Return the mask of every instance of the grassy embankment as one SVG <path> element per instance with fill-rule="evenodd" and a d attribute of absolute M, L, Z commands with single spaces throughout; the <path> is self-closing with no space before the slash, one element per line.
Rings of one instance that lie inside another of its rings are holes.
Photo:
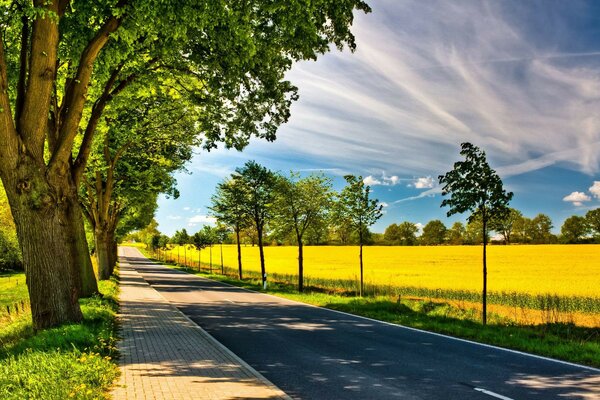
<path fill-rule="evenodd" d="M 118 286 L 116 280 L 98 282 L 103 296 L 80 300 L 84 318 L 83 323 L 67 325 L 34 333 L 32 326 L 24 274 L 2 274 L 0 278 L 0 305 L 3 309 L 0 313 L 0 399 L 97 399 L 107 397 L 107 391 L 118 374 L 118 367 L 113 359 L 116 354 L 115 321 L 118 304 L 117 299 Z M 10 314 L 6 311 L 7 304 L 10 308 Z"/>
<path fill-rule="evenodd" d="M 341 289 L 332 290 L 316 286 L 308 286 L 305 293 L 299 294 L 294 284 L 288 281 L 279 281 L 271 274 L 267 293 L 318 306 L 421 329 L 554 358 L 592 366 L 600 367 L 600 327 L 583 327 L 567 323 L 520 324 L 511 319 L 492 312 L 488 317 L 488 326 L 481 326 L 479 311 L 465 303 L 445 301 L 438 299 L 417 299 L 405 296 L 368 296 L 361 298 L 355 296 L 354 289 L 348 291 Z M 257 291 L 262 291 L 258 276 L 252 276 L 241 281 L 234 278 L 236 270 L 224 268 L 225 275 L 217 274 L 222 271 L 220 265 L 214 264 L 212 268 L 214 273 L 209 272 L 210 265 L 202 263 L 200 271 L 171 263 L 171 267 L 234 285 Z"/>

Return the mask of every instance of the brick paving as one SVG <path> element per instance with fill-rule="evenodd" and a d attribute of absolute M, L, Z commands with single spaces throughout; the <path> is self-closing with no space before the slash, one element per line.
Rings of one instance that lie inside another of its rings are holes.
<path fill-rule="evenodd" d="M 120 298 L 121 340 L 119 344 L 121 377 L 112 394 L 115 400 L 134 399 L 290 399 L 287 395 L 268 381 L 185 316 L 165 299 L 143 279 L 127 261 L 127 256 L 139 257 L 138 250 L 130 248 L 122 248 L 120 268 L 121 290 Z"/>

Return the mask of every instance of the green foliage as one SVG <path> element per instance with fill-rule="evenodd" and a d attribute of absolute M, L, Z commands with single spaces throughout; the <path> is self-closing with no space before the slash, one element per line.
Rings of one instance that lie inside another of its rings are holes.
<path fill-rule="evenodd" d="M 466 230 L 463 223 L 459 222 L 455 222 L 449 230 L 448 228 L 447 237 L 448 244 L 455 245 L 462 245 L 465 241 Z"/>
<path fill-rule="evenodd" d="M 358 234 L 359 238 L 359 244 L 362 245 L 367 234 L 368 228 L 381 218 L 383 206 L 377 200 L 370 197 L 371 190 L 369 186 L 365 185 L 361 176 L 348 175 L 344 177 L 347 183 L 340 194 L 337 202 L 334 206 L 332 214 L 332 219 L 336 225 L 341 227 L 350 226 L 352 230 Z"/>
<path fill-rule="evenodd" d="M 600 242 L 600 208 L 588 211 L 585 216 L 587 225 L 590 229 L 590 233 L 595 236 L 596 240 Z"/>
<path fill-rule="evenodd" d="M 450 198 L 443 199 L 441 207 L 449 206 L 448 216 L 458 213 L 470 211 L 469 222 L 477 216 L 481 216 L 484 226 L 492 218 L 500 218 L 508 212 L 508 204 L 513 196 L 512 192 L 506 193 L 500 178 L 487 162 L 485 153 L 475 146 L 469 143 L 462 143 L 460 154 L 464 156 L 466 160 L 455 162 L 453 170 L 439 176 L 443 196 L 450 195 Z M 487 232 L 484 232 L 484 242 L 487 237 Z"/>
<path fill-rule="evenodd" d="M 327 178 L 322 175 L 312 175 L 302 178 L 296 173 L 291 173 L 289 177 L 277 176 L 276 192 L 274 204 L 274 219 L 271 226 L 277 236 L 283 238 L 291 236 L 294 243 L 303 242 L 306 234 L 312 230 L 314 235 L 318 235 L 318 231 L 325 225 L 328 218 L 328 213 L 333 200 L 333 193 L 331 185 L 331 179 Z"/>
<path fill-rule="evenodd" d="M 171 239 L 171 243 L 176 244 L 180 246 L 191 244 L 191 239 L 185 228 L 181 229 L 183 230 L 177 230 Z"/>
<path fill-rule="evenodd" d="M 417 237 L 418 229 L 417 225 L 409 221 L 405 221 L 399 224 L 392 224 L 387 227 L 384 233 L 384 239 L 389 243 L 394 245 L 398 245 L 411 246 L 417 244 Z"/>
<path fill-rule="evenodd" d="M 274 211 L 273 204 L 275 200 L 275 188 L 277 180 L 275 174 L 265 167 L 253 161 L 247 161 L 243 167 L 237 169 L 233 176 L 233 181 L 237 180 L 243 193 L 244 200 L 242 203 L 243 215 L 247 216 L 252 220 L 260 238 L 264 232 L 265 225 L 273 218 Z"/>
<path fill-rule="evenodd" d="M 211 198 L 211 205 L 210 210 L 220 223 L 231 228 L 235 232 L 239 232 L 247 227 L 251 224 L 250 216 L 244 206 L 246 199 L 246 192 L 243 181 L 236 174 L 217 185 L 216 192 Z"/>
<path fill-rule="evenodd" d="M 590 228 L 586 219 L 587 218 L 575 215 L 566 219 L 563 224 L 561 228 L 561 238 L 564 243 L 581 243 L 584 237 L 590 233 Z"/>
<path fill-rule="evenodd" d="M 512 239 L 515 228 L 524 217 L 520 211 L 510 207 L 509 212 L 492 219 L 491 224 L 491 228 L 497 232 L 502 235 L 505 244 L 510 244 Z"/>
<path fill-rule="evenodd" d="M 420 237 L 420 243 L 426 245 L 438 245 L 443 244 L 446 240 L 447 229 L 443 222 L 439 220 L 433 220 L 424 225 L 422 233 Z"/>

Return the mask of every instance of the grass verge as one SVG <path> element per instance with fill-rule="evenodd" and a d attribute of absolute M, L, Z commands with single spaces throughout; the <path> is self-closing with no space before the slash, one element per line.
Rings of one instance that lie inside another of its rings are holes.
<path fill-rule="evenodd" d="M 108 391 L 118 374 L 118 367 L 113 359 L 116 355 L 116 321 L 118 284 L 115 277 L 109 281 L 99 281 L 99 288 L 103 296 L 98 296 L 80 300 L 84 321 L 80 324 L 69 324 L 35 333 L 32 327 L 30 313 L 22 313 L 0 326 L 0 399 L 97 399 L 108 398 Z"/>
<path fill-rule="evenodd" d="M 306 287 L 304 293 L 298 293 L 296 286 L 286 282 L 278 282 L 270 281 L 267 293 L 273 295 L 301 302 L 415 328 L 443 334 L 562 360 L 600 368 L 600 328 L 579 327 L 571 323 L 551 323 L 532 325 L 518 324 L 507 318 L 494 314 L 488 315 L 488 326 L 483 326 L 480 322 L 480 315 L 477 310 L 466 307 L 459 307 L 443 301 L 384 296 L 357 297 L 352 294 L 338 291 L 332 293 L 317 287 Z M 263 292 L 261 282 L 257 279 L 252 278 L 241 280 L 226 276 L 199 271 L 172 264 L 164 264 L 172 268 L 259 292 Z M 148 252 L 140 249 L 148 256 Z"/>

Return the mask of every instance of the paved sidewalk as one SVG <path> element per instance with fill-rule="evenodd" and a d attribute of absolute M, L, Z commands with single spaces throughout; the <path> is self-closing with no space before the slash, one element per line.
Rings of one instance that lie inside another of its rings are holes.
<path fill-rule="evenodd" d="M 122 247 L 120 261 L 121 293 L 120 297 L 121 341 L 118 346 L 122 356 L 120 361 L 121 379 L 113 393 L 115 399 L 289 399 L 289 397 L 191 321 L 167 301 L 136 272 L 133 265 L 141 256 L 137 249 Z"/>

